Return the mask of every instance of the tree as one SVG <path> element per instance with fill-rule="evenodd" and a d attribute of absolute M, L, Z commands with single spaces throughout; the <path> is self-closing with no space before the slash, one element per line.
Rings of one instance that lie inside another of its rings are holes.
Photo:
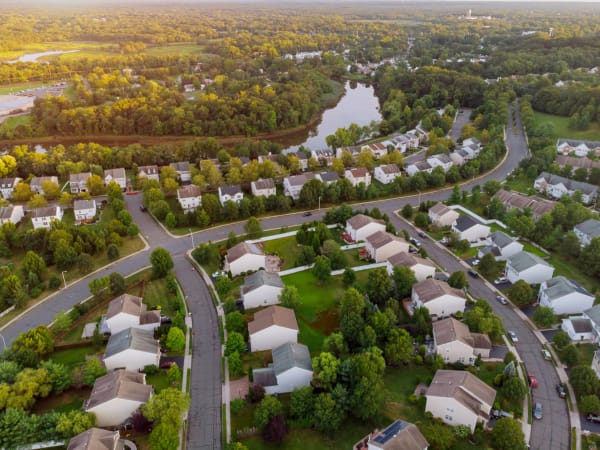
<path fill-rule="evenodd" d="M 177 364 L 173 362 L 167 371 L 167 378 L 169 381 L 170 385 L 175 385 L 179 383 L 181 379 L 182 373 L 181 375 L 181 370 Z"/>
<path fill-rule="evenodd" d="M 328 352 L 323 352 L 316 356 L 312 360 L 314 374 L 313 379 L 318 386 L 327 390 L 331 390 L 336 382 L 337 381 L 338 373 L 340 366 L 340 360 L 334 355 Z"/>
<path fill-rule="evenodd" d="M 22 182 L 16 185 L 13 192 L 13 199 L 18 202 L 26 202 L 30 199 L 33 194 L 30 188 L 29 184 Z"/>
<path fill-rule="evenodd" d="M 297 288 L 292 285 L 285 285 L 278 297 L 279 301 L 282 306 L 290 308 L 295 309 L 300 305 L 301 301 L 300 295 Z"/>
<path fill-rule="evenodd" d="M 408 203 L 402 208 L 401 212 L 402 216 L 406 219 L 410 219 L 413 215 L 413 207 L 409 204 Z"/>
<path fill-rule="evenodd" d="M 427 441 L 433 449 L 442 450 L 447 450 L 452 447 L 455 441 L 455 437 L 451 429 L 447 426 L 440 423 L 433 422 L 419 427 Z"/>
<path fill-rule="evenodd" d="M 41 208 L 47 206 L 48 203 L 46 199 L 43 195 L 39 194 L 33 194 L 27 203 L 28 208 L 32 209 Z"/>
<path fill-rule="evenodd" d="M 152 273 L 154 278 L 162 278 L 166 276 L 171 270 L 174 266 L 172 258 L 169 252 L 165 249 L 161 247 L 158 247 L 151 253 L 150 260 L 152 267 Z"/>
<path fill-rule="evenodd" d="M 506 397 L 513 400 L 517 402 L 522 402 L 527 391 L 527 389 L 524 383 L 520 378 L 515 376 L 504 382 L 502 389 Z"/>
<path fill-rule="evenodd" d="M 481 259 L 478 265 L 478 271 L 485 277 L 487 277 L 495 275 L 499 268 L 498 263 L 495 259 L 492 253 L 486 253 Z"/>
<path fill-rule="evenodd" d="M 121 274 L 116 272 L 112 272 L 109 276 L 109 288 L 111 296 L 117 296 L 125 293 L 126 289 L 126 280 Z"/>
<path fill-rule="evenodd" d="M 426 213 L 420 212 L 415 215 L 414 222 L 417 227 L 425 229 L 428 225 L 428 216 Z"/>
<path fill-rule="evenodd" d="M 94 174 L 87 178 L 86 185 L 89 192 L 92 196 L 96 196 L 101 195 L 105 192 L 105 188 L 103 179 L 98 175 Z"/>
<path fill-rule="evenodd" d="M 237 332 L 243 334 L 247 326 L 243 316 L 239 311 L 235 310 L 226 314 L 225 319 L 226 325 L 226 329 L 228 333 L 233 332 Z"/>
<path fill-rule="evenodd" d="M 299 202 L 300 205 L 310 208 L 313 208 L 317 206 L 321 195 L 322 187 L 323 183 L 317 179 L 312 179 L 305 183 L 300 191 Z"/>
<path fill-rule="evenodd" d="M 283 410 L 282 404 L 280 402 L 277 398 L 271 395 L 266 395 L 260 402 L 256 408 L 254 414 L 254 421 L 257 427 L 262 429 L 268 424 L 272 417 L 282 414 Z"/>
<path fill-rule="evenodd" d="M 102 364 L 98 358 L 92 357 L 86 361 L 83 371 L 83 379 L 85 384 L 89 386 L 93 385 L 97 378 L 101 377 L 107 373 L 106 368 Z"/>
<path fill-rule="evenodd" d="M 243 375 L 244 373 L 243 368 L 243 364 L 239 353 L 236 351 L 232 353 L 227 357 L 228 367 L 230 375 L 231 376 Z"/>
<path fill-rule="evenodd" d="M 397 365 L 401 363 L 405 365 L 412 361 L 414 353 L 414 348 L 412 344 L 412 338 L 406 330 L 399 328 L 395 328 L 390 331 L 384 349 L 385 361 L 390 365 Z"/>
<path fill-rule="evenodd" d="M 409 296 L 412 290 L 413 285 L 417 282 L 414 272 L 410 268 L 403 266 L 394 267 L 392 275 L 395 295 L 397 299 L 401 299 Z"/>
<path fill-rule="evenodd" d="M 46 265 L 43 259 L 33 251 L 29 250 L 25 255 L 23 259 L 22 266 L 22 271 L 24 276 L 28 276 L 30 272 L 31 273 L 35 273 L 40 280 L 43 279 L 46 272 Z"/>
<path fill-rule="evenodd" d="M 59 394 L 72 385 L 71 374 L 69 370 L 65 365 L 60 363 L 56 363 L 51 360 L 47 360 L 40 363 L 40 368 L 47 370 L 50 375 L 52 386 L 52 392 L 55 394 Z"/>
<path fill-rule="evenodd" d="M 545 306 L 538 306 L 535 311 L 532 317 L 534 321 L 539 327 L 548 328 L 552 326 L 556 322 L 556 318 L 554 312 L 552 308 Z"/>
<path fill-rule="evenodd" d="M 527 446 L 526 447 L 525 439 L 520 422 L 511 418 L 502 418 L 497 421 L 494 426 L 492 432 L 492 441 L 494 445 L 494 449 L 501 450 L 526 450 Z"/>
<path fill-rule="evenodd" d="M 468 286 L 468 285 L 464 271 L 456 271 L 451 274 L 447 281 L 450 286 L 455 288 L 458 289 L 462 289 Z"/>
<path fill-rule="evenodd" d="M 600 413 L 600 400 L 597 395 L 593 394 L 591 395 L 582 396 L 578 403 L 579 410 L 585 414 L 596 414 Z"/>
<path fill-rule="evenodd" d="M 356 273 L 350 268 L 346 268 L 343 273 L 342 276 L 343 285 L 347 287 L 353 285 L 356 280 Z"/>
<path fill-rule="evenodd" d="M 65 438 L 70 438 L 95 426 L 95 415 L 92 413 L 87 413 L 83 411 L 76 410 L 72 410 L 67 413 L 62 413 L 59 417 L 56 427 L 56 431 L 60 433 Z"/>
<path fill-rule="evenodd" d="M 369 272 L 366 287 L 366 291 L 370 301 L 382 307 L 387 299 L 388 299 L 393 287 L 392 279 L 388 275 L 386 268 L 381 267 Z"/>
<path fill-rule="evenodd" d="M 150 446 L 152 450 L 169 450 L 179 448 L 179 429 L 172 426 L 166 423 L 161 423 L 154 427 L 149 438 Z"/>
<path fill-rule="evenodd" d="M 348 387 L 349 396 L 349 409 L 358 419 L 367 420 L 377 416 L 380 412 L 385 399 L 385 392 L 383 378 L 385 367 L 385 362 L 380 349 L 376 347 L 372 347 L 371 349 L 354 355 L 349 359 L 343 362 L 349 366 L 351 383 Z"/>
<path fill-rule="evenodd" d="M 525 306 L 530 305 L 533 301 L 533 297 L 534 293 L 533 290 L 529 284 L 523 280 L 519 280 L 509 288 L 506 291 L 508 296 L 511 300 L 514 303 L 518 306 Z"/>
<path fill-rule="evenodd" d="M 11 348 L 16 351 L 27 349 L 31 350 L 39 356 L 44 356 L 52 352 L 54 348 L 54 339 L 49 329 L 45 325 L 40 325 L 24 333 L 21 333 L 12 343 Z"/>
<path fill-rule="evenodd" d="M 290 397 L 290 415 L 294 418 L 303 421 L 308 421 L 312 419 L 314 410 L 314 402 L 315 398 L 312 387 L 308 386 L 294 389 Z"/>
<path fill-rule="evenodd" d="M 284 417 L 280 414 L 272 417 L 269 421 L 264 428 L 262 433 L 263 439 L 267 442 L 278 444 L 281 444 L 285 438 L 287 434 L 288 430 Z"/>
<path fill-rule="evenodd" d="M 175 326 L 171 326 L 168 333 L 166 341 L 166 346 L 168 350 L 177 352 L 185 349 L 185 345 L 186 339 L 184 332 L 180 328 Z"/>
<path fill-rule="evenodd" d="M 328 433 L 338 430 L 342 423 L 345 417 L 345 409 L 339 405 L 331 393 L 321 393 L 316 398 L 314 403 L 313 420 L 314 426 L 317 430 Z"/>
<path fill-rule="evenodd" d="M 320 255 L 316 257 L 314 265 L 311 271 L 314 276 L 322 283 L 327 281 L 331 276 L 331 267 L 329 259 L 325 256 Z"/>
<path fill-rule="evenodd" d="M 579 355 L 576 348 L 573 344 L 568 344 L 561 352 L 561 359 L 567 366 L 572 367 L 577 365 L 579 361 Z"/>
<path fill-rule="evenodd" d="M 45 198 L 49 200 L 53 200 L 57 199 L 60 193 L 60 186 L 56 182 L 49 180 L 44 180 L 41 185 L 42 192 L 44 193 Z"/>
<path fill-rule="evenodd" d="M 234 352 L 238 352 L 240 355 L 246 351 L 246 346 L 243 335 L 236 332 L 232 332 L 228 334 L 224 353 L 226 357 L 227 356 Z"/>
<path fill-rule="evenodd" d="M 109 204 L 116 200 L 123 200 L 123 192 L 121 188 L 118 183 L 117 183 L 113 180 L 108 183 L 106 187 L 106 191 L 107 199 Z"/>
<path fill-rule="evenodd" d="M 117 245 L 112 243 L 107 246 L 107 256 L 109 260 L 113 261 L 119 258 L 120 256 L 120 251 Z"/>
<path fill-rule="evenodd" d="M 576 394 L 580 397 L 582 396 L 595 394 L 598 390 L 599 384 L 598 378 L 593 370 L 590 366 L 582 365 L 573 368 L 569 374 L 569 380 Z"/>
<path fill-rule="evenodd" d="M 254 217 L 250 217 L 244 227 L 246 233 L 250 239 L 256 239 L 262 236 L 263 230 L 259 220 Z"/>
<path fill-rule="evenodd" d="M 558 331 L 553 337 L 553 342 L 559 349 L 569 345 L 570 341 L 570 337 L 567 333 L 563 331 Z"/>
<path fill-rule="evenodd" d="M 159 393 L 152 396 L 149 401 L 142 406 L 142 414 L 149 420 L 155 423 L 164 423 L 178 430 L 182 420 L 182 416 L 189 406 L 189 397 L 179 389 L 173 388 L 164 388 Z"/>

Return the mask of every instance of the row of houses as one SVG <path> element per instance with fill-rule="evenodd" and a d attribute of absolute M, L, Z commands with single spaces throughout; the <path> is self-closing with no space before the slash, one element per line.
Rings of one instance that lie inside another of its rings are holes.
<path fill-rule="evenodd" d="M 556 143 L 557 152 L 565 156 L 574 155 L 578 157 L 586 157 L 590 155 L 590 153 L 594 156 L 600 156 L 600 141 L 589 141 L 559 138 Z"/>
<path fill-rule="evenodd" d="M 469 138 L 464 140 L 461 147 L 448 154 L 439 154 L 433 155 L 425 160 L 418 161 L 408 165 L 405 169 L 408 176 L 413 176 L 420 172 L 431 173 L 435 168 L 440 167 L 446 172 L 454 165 L 460 166 L 475 158 L 480 154 L 481 148 L 481 142 L 475 138 Z"/>
<path fill-rule="evenodd" d="M 64 214 L 63 208 L 59 206 L 49 206 L 45 207 L 35 208 L 31 210 L 31 220 L 34 229 L 45 228 L 49 229 L 53 221 L 61 221 Z M 75 220 L 76 224 L 90 222 L 96 217 L 98 210 L 96 200 L 75 200 L 73 208 Z M 22 205 L 10 205 L 8 206 L 0 207 L 0 225 L 7 223 L 18 224 L 25 218 L 25 212 Z"/>
<path fill-rule="evenodd" d="M 577 192 L 581 192 L 581 201 L 585 204 L 590 204 L 596 201 L 598 194 L 598 186 L 588 183 L 574 180 L 546 172 L 542 172 L 536 179 L 533 186 L 539 192 L 544 193 L 554 199 L 559 199 L 564 195 L 571 196 Z"/>

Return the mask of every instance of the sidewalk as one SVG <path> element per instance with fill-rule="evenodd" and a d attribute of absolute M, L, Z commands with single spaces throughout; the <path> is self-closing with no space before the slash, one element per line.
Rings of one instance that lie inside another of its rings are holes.
<path fill-rule="evenodd" d="M 531 434 L 531 425 L 532 424 L 528 423 L 529 412 L 532 406 L 533 405 L 529 405 L 529 400 L 530 396 L 526 395 L 523 401 L 523 414 L 521 420 L 522 430 L 525 437 L 525 442 L 528 443 L 530 442 Z M 502 337 L 504 341 L 510 352 L 514 354 L 517 359 L 519 363 L 516 367 L 519 378 L 528 386 L 528 382 L 525 374 L 522 369 L 522 364 L 523 362 L 516 348 L 508 339 L 505 334 Z"/>

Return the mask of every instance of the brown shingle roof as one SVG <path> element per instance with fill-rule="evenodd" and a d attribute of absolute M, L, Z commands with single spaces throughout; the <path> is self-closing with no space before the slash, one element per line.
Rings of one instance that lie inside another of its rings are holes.
<path fill-rule="evenodd" d="M 432 206 L 429 210 L 429 212 L 440 216 L 445 214 L 450 211 L 451 211 L 451 209 L 447 207 L 447 206 L 440 202 L 439 202 Z"/>
<path fill-rule="evenodd" d="M 244 241 L 236 245 L 228 250 L 227 255 L 227 261 L 230 263 L 234 261 L 247 254 L 263 255 L 263 252 L 254 244 L 248 243 Z"/>
<path fill-rule="evenodd" d="M 119 438 L 120 436 L 118 431 L 111 431 L 98 428 L 91 428 L 73 437 L 70 441 L 67 450 L 119 450 L 123 449 L 123 445 Z"/>
<path fill-rule="evenodd" d="M 152 386 L 145 384 L 145 375 L 141 373 L 137 373 L 124 370 L 117 370 L 99 378 L 95 381 L 93 389 L 89 399 L 85 402 L 85 409 L 88 410 L 113 399 L 117 398 L 130 400 L 144 403 L 148 401 L 152 393 Z"/>
<path fill-rule="evenodd" d="M 72 183 L 86 183 L 88 179 L 92 176 L 91 172 L 84 172 L 82 173 L 74 174 L 70 174 L 69 179 L 71 184 Z"/>
<path fill-rule="evenodd" d="M 428 442 L 419 430 L 414 424 L 398 420 L 385 429 L 370 436 L 369 447 L 385 450 L 422 450 L 428 447 Z"/>
<path fill-rule="evenodd" d="M 32 218 L 53 217 L 57 217 L 58 213 L 60 207 L 56 206 L 48 206 L 46 207 L 36 208 L 32 210 Z"/>
<path fill-rule="evenodd" d="M 386 164 L 388 165 L 384 165 L 380 166 L 380 170 L 381 170 L 386 174 L 393 174 L 400 173 L 400 170 L 398 166 L 394 164 Z"/>
<path fill-rule="evenodd" d="M 478 333 L 471 333 L 467 325 L 453 318 L 447 318 L 433 323 L 433 333 L 435 338 L 435 342 L 439 345 L 449 343 L 457 340 L 461 341 L 474 348 L 482 348 L 491 349 L 491 342 L 488 336 Z"/>
<path fill-rule="evenodd" d="M 253 182 L 255 189 L 259 190 L 268 189 L 273 189 L 275 186 L 273 179 L 269 178 L 265 179 L 259 179 Z"/>
<path fill-rule="evenodd" d="M 402 244 L 407 242 L 403 239 L 398 237 L 388 232 L 383 231 L 379 231 L 372 234 L 367 237 L 366 240 L 373 248 L 378 249 L 393 241 L 401 242 Z"/>
<path fill-rule="evenodd" d="M 254 313 L 254 320 L 248 324 L 248 328 L 249 334 L 253 334 L 275 325 L 291 329 L 298 331 L 299 330 L 294 311 L 291 309 L 275 305 Z"/>
<path fill-rule="evenodd" d="M 453 295 L 462 298 L 466 298 L 465 293 L 461 290 L 452 287 L 445 282 L 429 278 L 414 285 L 413 288 L 419 297 L 419 300 L 425 303 L 445 295 Z"/>
<path fill-rule="evenodd" d="M 193 185 L 188 185 L 178 189 L 177 192 L 177 197 L 180 198 L 193 198 L 201 196 L 201 191 L 200 187 L 197 186 L 192 184 Z"/>
<path fill-rule="evenodd" d="M 411 267 L 420 264 L 435 268 L 435 265 L 430 261 L 424 258 L 408 253 L 404 252 L 400 252 L 392 256 L 388 259 L 389 263 L 394 267 L 400 266 Z"/>
<path fill-rule="evenodd" d="M 370 172 L 365 168 L 353 168 L 355 169 L 350 169 L 350 172 L 354 178 L 363 178 Z"/>
<path fill-rule="evenodd" d="M 482 408 L 487 409 L 492 406 L 496 395 L 496 391 L 478 378 L 466 371 L 448 370 L 438 370 L 435 374 L 433 379 L 427 391 L 427 396 L 432 396 L 453 398 L 477 414 L 486 415 Z"/>
<path fill-rule="evenodd" d="M 123 294 L 111 301 L 108 306 L 107 318 L 111 318 L 116 315 L 122 312 L 128 314 L 138 316 L 145 310 L 145 306 L 142 302 L 142 298 L 128 294 Z"/>
<path fill-rule="evenodd" d="M 378 220 L 363 214 L 358 214 L 348 219 L 348 222 L 355 231 L 371 223 L 385 224 L 384 220 Z"/>
<path fill-rule="evenodd" d="M 141 314 L 139 318 L 139 324 L 142 325 L 156 323 L 160 324 L 161 320 L 161 318 L 160 311 L 156 310 L 151 310 L 153 311 L 146 311 Z"/>

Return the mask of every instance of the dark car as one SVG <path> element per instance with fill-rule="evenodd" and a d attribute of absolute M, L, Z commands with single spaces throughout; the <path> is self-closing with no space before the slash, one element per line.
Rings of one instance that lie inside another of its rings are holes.
<path fill-rule="evenodd" d="M 474 271 L 476 270 L 470 269 L 469 268 L 468 273 L 469 275 L 475 278 L 478 278 L 479 276 L 478 272 Z"/>
<path fill-rule="evenodd" d="M 420 236 L 420 237 L 425 239 L 427 238 L 427 234 L 424 231 L 420 230 L 416 233 Z"/>
<path fill-rule="evenodd" d="M 415 238 L 410 238 L 410 241 L 415 247 L 419 248 L 421 245 L 420 241 Z"/>
<path fill-rule="evenodd" d="M 560 398 L 565 398 L 566 396 L 566 392 L 562 384 L 557 384 L 556 386 L 556 390 Z"/>
<path fill-rule="evenodd" d="M 586 417 L 587 420 L 591 422 L 598 423 L 600 423 L 600 415 L 592 414 L 588 414 Z"/>
<path fill-rule="evenodd" d="M 143 205 L 144 204 L 140 205 L 140 211 L 144 212 L 148 209 Z"/>
<path fill-rule="evenodd" d="M 303 213 L 303 216 L 312 216 L 312 212 L 308 211 L 307 211 Z"/>

